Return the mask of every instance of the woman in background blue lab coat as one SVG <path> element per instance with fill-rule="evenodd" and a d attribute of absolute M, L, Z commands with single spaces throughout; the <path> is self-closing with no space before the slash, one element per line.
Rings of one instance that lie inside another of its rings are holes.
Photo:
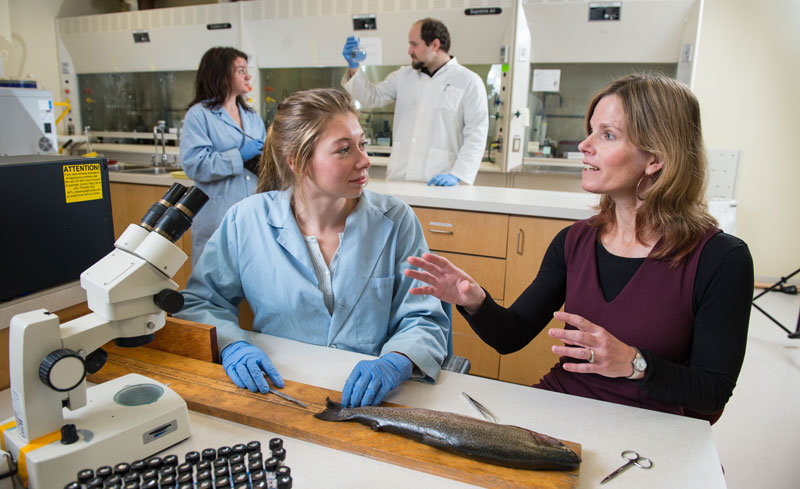
<path fill-rule="evenodd" d="M 368 162 L 364 134 L 350 97 L 339 90 L 321 89 L 295 93 L 281 103 L 268 135 L 259 178 L 259 193 L 233 206 L 207 244 L 206 250 L 194 268 L 184 295 L 185 305 L 178 317 L 216 326 L 222 362 L 229 376 L 240 387 L 264 393 L 270 391 L 264 373 L 280 388 L 284 380 L 263 351 L 249 343 L 249 334 L 238 326 L 238 306 L 245 297 L 254 312 L 254 331 L 380 357 L 358 363 L 344 384 L 342 403 L 352 406 L 379 404 L 385 395 L 411 377 L 434 383 L 447 352 L 449 320 L 437 298 L 408 294 L 413 282 L 402 272 L 409 267 L 405 259 L 428 250 L 422 230 L 411 208 L 396 198 L 366 191 Z"/>
<path fill-rule="evenodd" d="M 251 89 L 247 69 L 247 54 L 231 47 L 216 47 L 208 50 L 201 60 L 195 80 L 195 98 L 190 104 L 184 120 L 180 143 L 180 154 L 184 171 L 209 197 L 209 201 L 194 219 L 191 231 L 192 241 L 192 266 L 196 264 L 208 239 L 217 227 L 225 213 L 233 204 L 255 193 L 259 161 L 265 138 L 265 125 L 257 113 L 246 105 L 244 97 Z"/>

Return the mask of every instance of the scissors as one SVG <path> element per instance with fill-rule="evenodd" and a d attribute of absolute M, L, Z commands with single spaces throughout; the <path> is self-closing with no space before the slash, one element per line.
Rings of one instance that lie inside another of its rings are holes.
<path fill-rule="evenodd" d="M 633 465 L 646 470 L 651 468 L 654 464 L 650 459 L 640 456 L 636 451 L 630 450 L 626 450 L 621 453 L 623 459 L 627 460 L 627 462 L 603 479 L 599 484 L 603 484 L 611 480 L 624 471 Z"/>

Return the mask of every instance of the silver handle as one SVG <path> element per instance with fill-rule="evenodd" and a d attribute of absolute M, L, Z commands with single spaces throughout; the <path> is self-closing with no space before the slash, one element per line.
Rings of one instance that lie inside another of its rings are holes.
<path fill-rule="evenodd" d="M 429 232 L 434 233 L 450 235 L 454 234 L 453 231 L 449 230 L 443 230 L 433 229 L 429 229 Z"/>
<path fill-rule="evenodd" d="M 521 255 L 523 254 L 522 248 L 524 245 L 524 233 L 522 229 L 518 229 L 517 234 L 516 254 Z"/>

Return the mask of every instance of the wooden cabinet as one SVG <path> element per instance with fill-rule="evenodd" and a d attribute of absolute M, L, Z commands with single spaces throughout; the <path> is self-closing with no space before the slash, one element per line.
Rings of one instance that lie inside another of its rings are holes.
<path fill-rule="evenodd" d="M 119 237 L 131 223 L 139 223 L 149 208 L 160 199 L 169 188 L 168 186 L 147 185 L 110 182 L 110 189 L 115 239 Z M 186 262 L 172 278 L 179 286 L 179 290 L 184 288 L 191 272 L 191 244 L 190 231 L 188 230 L 175 244 L 183 250 L 189 257 Z"/>
<path fill-rule="evenodd" d="M 509 305 L 513 303 L 530 284 L 537 274 L 545 253 L 551 241 L 559 231 L 571 223 L 570 221 L 530 217 L 511 216 L 509 221 L 505 287 Z M 552 327 L 564 327 L 563 323 L 553 319 L 543 331 L 523 349 L 514 353 L 500 357 L 499 378 L 506 381 L 528 385 L 535 384 L 559 359 L 551 350 L 551 346 L 560 343 L 547 335 L 546 330 Z"/>
<path fill-rule="evenodd" d="M 430 249 L 447 258 L 470 275 L 487 290 L 499 305 L 510 305 L 534 279 L 546 250 L 554 236 L 573 221 L 418 207 L 413 208 L 418 217 Z M 478 337 L 459 313 L 453 309 L 453 345 L 455 354 L 469 358 L 471 365 L 471 374 L 528 385 L 536 383 L 558 360 L 549 347 L 557 342 L 542 333 L 523 349 L 513 354 L 501 356 Z M 563 327 L 563 324 L 553 320 L 548 327 Z"/>

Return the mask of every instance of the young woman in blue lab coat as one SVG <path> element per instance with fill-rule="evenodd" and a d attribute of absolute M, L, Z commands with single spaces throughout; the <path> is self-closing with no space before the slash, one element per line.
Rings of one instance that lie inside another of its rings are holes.
<path fill-rule="evenodd" d="M 192 266 L 196 264 L 208 239 L 217 227 L 225 213 L 233 204 L 250 195 L 254 194 L 257 186 L 258 165 L 266 134 L 264 123 L 256 112 L 246 105 L 244 96 L 251 90 L 247 68 L 247 54 L 231 47 L 215 47 L 208 50 L 201 59 L 195 82 L 195 98 L 190 104 L 184 120 L 180 143 L 180 154 L 184 171 L 209 197 L 209 201 L 194 219 L 191 231 L 192 243 Z"/>
<path fill-rule="evenodd" d="M 279 388 L 284 381 L 265 353 L 249 342 L 249 334 L 237 325 L 238 305 L 246 298 L 254 313 L 253 331 L 380 357 L 359 362 L 343 385 L 342 403 L 349 406 L 375 405 L 409 377 L 434 383 L 446 354 L 449 320 L 437 298 L 409 295 L 413 280 L 405 276 L 406 256 L 416 256 L 428 250 L 420 225 L 411 208 L 396 198 L 366 191 L 370 163 L 365 150 L 365 137 L 349 95 L 334 89 L 314 89 L 295 93 L 281 103 L 269 131 L 259 178 L 259 193 L 233 206 L 207 244 L 184 291 L 185 305 L 178 317 L 216 326 L 223 367 L 237 386 L 264 393 L 270 390 L 263 373 Z"/>

